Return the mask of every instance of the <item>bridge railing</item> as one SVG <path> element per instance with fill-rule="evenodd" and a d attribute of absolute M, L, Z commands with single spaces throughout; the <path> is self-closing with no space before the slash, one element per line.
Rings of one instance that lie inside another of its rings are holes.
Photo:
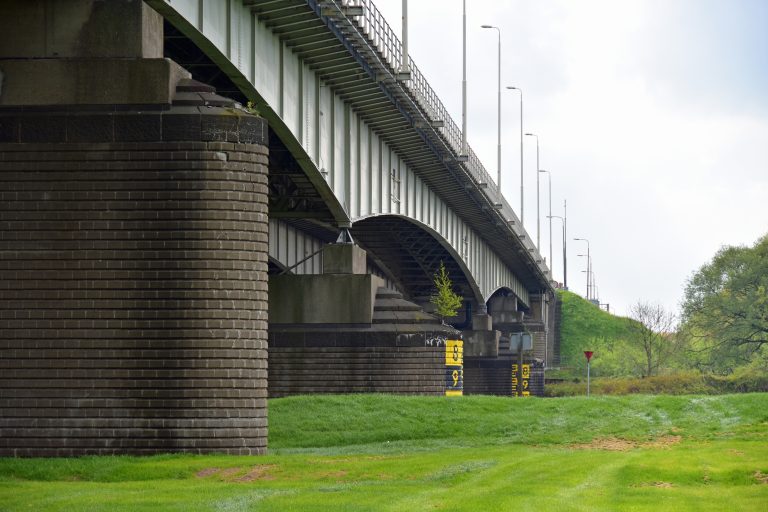
<path fill-rule="evenodd" d="M 340 4 L 346 7 L 362 7 L 363 15 L 352 18 L 354 23 L 367 38 L 389 68 L 389 72 L 395 77 L 402 68 L 403 59 L 401 42 L 382 14 L 371 0 L 339 0 Z M 463 139 L 461 130 L 413 60 L 409 56 L 410 79 L 402 84 L 430 121 L 443 121 L 443 126 L 436 129 L 456 158 L 462 154 Z M 494 204 L 499 206 L 504 217 L 508 220 L 513 221 L 516 228 L 511 228 L 519 235 L 524 235 L 525 231 L 517 215 L 498 189 L 493 185 L 495 182 L 471 147 L 467 146 L 467 160 L 463 165 L 479 185 L 486 184 L 483 189 L 485 194 Z M 526 247 L 530 247 L 527 242 L 522 242 Z M 538 253 L 537 249 L 532 249 Z"/>

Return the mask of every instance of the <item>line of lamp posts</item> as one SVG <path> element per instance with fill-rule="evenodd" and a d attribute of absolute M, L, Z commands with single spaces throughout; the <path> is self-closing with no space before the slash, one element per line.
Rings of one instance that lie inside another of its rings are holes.
<path fill-rule="evenodd" d="M 552 215 L 551 172 L 540 168 L 539 159 L 539 136 L 534 133 L 524 133 L 523 126 L 523 92 L 521 88 L 514 86 L 506 86 L 506 90 L 514 90 L 520 92 L 520 223 L 524 224 L 524 175 L 523 171 L 524 153 L 524 136 L 536 138 L 536 157 L 537 177 L 536 181 L 537 213 L 537 229 L 536 248 L 540 249 L 540 175 L 545 172 L 548 178 L 549 198 L 549 253 L 550 279 L 553 258 L 552 251 L 552 218 L 559 219 L 562 223 L 563 267 L 563 287 L 568 290 L 567 275 L 567 203 L 564 199 L 562 216 Z M 466 50 L 467 46 L 466 15 L 466 0 L 463 0 L 463 65 L 462 88 L 462 155 L 468 155 L 467 138 L 467 59 Z M 497 31 L 498 41 L 498 77 L 497 100 L 497 190 L 501 194 L 501 36 L 501 29 L 493 25 L 480 25 L 484 29 L 492 29 Z M 594 273 L 592 269 L 592 259 L 590 251 L 589 240 L 582 238 L 574 238 L 575 241 L 582 241 L 587 243 L 587 253 L 577 255 L 587 258 L 587 269 L 581 272 L 586 273 L 586 298 L 599 305 L 597 290 Z M 408 0 L 402 0 L 402 63 L 400 72 L 407 76 L 409 72 L 407 9 Z"/>
<path fill-rule="evenodd" d="M 523 127 L 523 92 L 521 88 L 514 86 L 506 86 L 507 90 L 519 91 L 520 97 L 520 222 L 524 224 L 524 136 L 536 138 L 536 158 L 537 178 L 536 182 L 537 212 L 537 231 L 536 246 L 540 249 L 540 175 L 546 172 L 548 180 L 549 204 L 549 212 L 547 216 L 549 220 L 549 264 L 551 269 L 553 260 L 552 247 L 552 218 L 559 219 L 562 223 L 563 267 L 563 286 L 567 290 L 567 200 L 563 201 L 563 216 L 552 215 L 552 175 L 550 171 L 540 168 L 539 136 L 534 133 L 525 133 Z M 498 56 L 497 123 L 498 140 L 497 149 L 497 187 L 501 194 L 501 37 L 501 31 L 499 27 L 492 25 L 481 25 L 481 28 L 496 30 L 498 38 Z M 575 241 L 582 241 L 587 243 L 587 251 L 586 255 L 579 254 L 578 256 L 587 258 L 587 268 L 583 272 L 587 274 L 586 298 L 599 304 L 594 273 L 592 269 L 592 260 L 590 251 L 589 240 L 582 238 L 574 238 Z M 466 63 L 466 30 L 464 30 L 464 54 Z M 466 0 L 464 0 L 464 22 L 466 25 Z M 466 123 L 464 123 L 464 133 L 466 133 Z"/>

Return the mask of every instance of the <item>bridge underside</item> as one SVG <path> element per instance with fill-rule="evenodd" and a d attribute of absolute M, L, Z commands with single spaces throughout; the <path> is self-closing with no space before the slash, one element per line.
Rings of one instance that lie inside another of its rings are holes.
<path fill-rule="evenodd" d="M 509 333 L 522 330 L 539 331 L 537 346 L 547 343 L 545 315 L 548 307 L 539 305 L 542 295 L 518 296 L 519 290 L 501 288 L 494 294 L 485 297 L 462 261 L 462 247 L 454 249 L 428 228 L 402 215 L 380 214 L 362 217 L 354 222 L 350 230 L 355 241 L 367 251 L 367 271 L 384 278 L 386 286 L 399 292 L 407 299 L 429 308 L 429 297 L 434 293 L 433 276 L 441 261 L 445 264 L 454 283 L 454 289 L 465 299 L 465 306 L 453 322 L 466 330 L 469 355 L 474 349 L 480 357 L 497 357 L 504 344 L 509 355 Z M 382 92 L 382 88 L 366 74 L 344 46 L 302 1 L 276 2 L 258 0 L 246 2 L 266 26 L 284 41 L 286 50 L 297 54 L 323 79 L 323 87 L 329 87 L 357 107 L 356 112 L 390 144 L 400 150 L 409 163 L 434 176 L 427 180 L 445 196 L 460 201 L 453 206 L 473 218 L 472 222 L 502 233 L 508 228 L 492 218 L 481 194 L 474 197 L 465 185 L 446 180 L 456 169 L 446 174 L 454 164 L 435 153 L 423 139 L 415 138 L 412 125 Z M 269 254 L 274 264 L 270 273 L 322 273 L 322 245 L 334 242 L 339 234 L 339 223 L 327 201 L 289 148 L 295 141 L 282 142 L 281 137 L 293 137 L 280 128 L 270 136 L 270 190 L 271 246 L 280 248 Z M 224 72 L 177 29 L 166 22 L 166 54 L 180 62 L 198 78 L 245 102 L 247 98 Z M 504 256 L 505 263 L 511 267 L 526 269 L 520 277 L 526 289 L 538 291 L 547 288 L 539 281 L 526 244 L 510 244 L 506 237 L 493 235 L 488 238 L 491 248 Z M 502 304 L 492 298 L 501 295 L 511 295 L 515 299 Z M 503 315 L 516 317 L 514 322 L 498 320 Z M 546 350 L 538 349 L 535 356 L 546 357 Z M 485 317 L 485 310 L 490 309 L 493 316 Z M 311 256 L 307 262 L 301 262 L 306 255 Z"/>

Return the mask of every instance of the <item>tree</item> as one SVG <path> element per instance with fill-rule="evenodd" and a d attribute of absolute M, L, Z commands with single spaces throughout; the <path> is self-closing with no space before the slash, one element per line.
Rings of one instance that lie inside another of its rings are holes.
<path fill-rule="evenodd" d="M 687 282 L 683 306 L 683 319 L 686 330 L 692 337 L 699 340 L 698 347 L 718 356 L 723 362 L 731 360 L 736 364 L 747 362 L 760 351 L 764 345 L 768 345 L 768 235 L 764 235 L 751 247 L 724 247 L 716 254 L 711 262 L 701 267 Z M 733 367 L 725 367 L 728 372 Z"/>
<path fill-rule="evenodd" d="M 673 355 L 677 347 L 674 330 L 676 325 L 676 318 L 674 314 L 668 311 L 661 305 L 639 302 L 630 307 L 629 316 L 636 321 L 629 324 L 632 333 L 630 341 L 641 349 L 643 357 L 640 365 L 641 375 L 644 377 L 656 374 L 661 366 L 669 357 Z"/>
<path fill-rule="evenodd" d="M 430 301 L 435 307 L 438 315 L 445 324 L 445 318 L 455 316 L 459 307 L 461 306 L 462 300 L 460 296 L 453 292 L 452 287 L 452 283 L 443 262 L 441 260 L 439 270 L 433 275 L 433 281 L 436 290 L 435 294 L 431 296 Z"/>

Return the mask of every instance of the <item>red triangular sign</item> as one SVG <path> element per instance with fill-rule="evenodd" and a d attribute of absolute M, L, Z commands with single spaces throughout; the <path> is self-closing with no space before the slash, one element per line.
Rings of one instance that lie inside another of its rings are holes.
<path fill-rule="evenodd" d="M 594 352 L 592 351 L 584 351 L 584 355 L 586 356 L 588 362 L 589 362 Z"/>

